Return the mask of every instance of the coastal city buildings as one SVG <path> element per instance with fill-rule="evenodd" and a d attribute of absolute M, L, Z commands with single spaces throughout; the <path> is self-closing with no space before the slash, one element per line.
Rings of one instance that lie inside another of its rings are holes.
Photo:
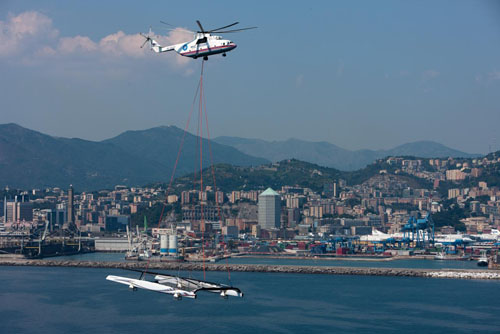
<path fill-rule="evenodd" d="M 204 191 L 183 189 L 166 197 L 166 189 L 160 187 L 130 187 L 118 185 L 113 189 L 88 192 L 80 192 L 69 185 L 67 190 L 56 188 L 25 190 L 3 190 L 0 217 L 3 229 L 11 230 L 28 229 L 47 223 L 51 231 L 74 224 L 74 229 L 87 233 L 97 234 L 123 232 L 127 226 L 143 225 L 145 215 L 150 222 L 149 227 L 174 225 L 186 233 L 201 233 L 203 220 L 205 232 L 211 235 L 231 236 L 240 235 L 261 238 L 286 238 L 290 239 L 314 236 L 324 238 L 332 235 L 343 236 L 358 236 L 369 235 L 375 230 L 385 233 L 401 233 L 410 217 L 423 217 L 430 213 L 437 223 L 436 231 L 458 232 L 473 234 L 488 233 L 500 227 L 500 188 L 478 178 L 500 164 L 499 159 L 494 157 L 478 159 L 408 159 L 397 157 L 391 157 L 377 161 L 380 170 L 361 182 L 348 182 L 340 178 L 327 181 L 313 189 L 293 184 L 284 185 L 279 189 L 216 189 L 207 186 Z M 159 211 L 166 204 L 165 214 L 159 223 Z M 276 163 L 269 168 L 275 168 L 280 165 Z"/>

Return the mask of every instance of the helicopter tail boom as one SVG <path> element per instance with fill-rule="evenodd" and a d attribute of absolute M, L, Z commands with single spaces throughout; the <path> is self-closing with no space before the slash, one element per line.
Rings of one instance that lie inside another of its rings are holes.
<path fill-rule="evenodd" d="M 151 50 L 152 50 L 157 53 L 167 52 L 170 51 L 174 51 L 176 46 L 177 45 L 163 46 L 162 46 L 157 42 L 153 39 L 150 40 L 151 46 Z"/>
<path fill-rule="evenodd" d="M 144 43 L 139 47 L 143 48 L 149 41 L 150 49 L 157 53 L 159 53 L 171 51 L 175 50 L 176 45 L 165 46 L 161 46 L 157 41 L 152 38 L 152 32 L 150 27 L 149 33 L 147 35 L 142 33 L 140 33 L 141 36 L 145 38 L 145 39 Z"/>

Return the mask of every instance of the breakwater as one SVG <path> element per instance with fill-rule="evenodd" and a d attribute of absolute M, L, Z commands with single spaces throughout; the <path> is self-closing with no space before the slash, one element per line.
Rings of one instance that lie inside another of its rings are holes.
<path fill-rule="evenodd" d="M 246 272 L 285 273 L 310 274 L 345 275 L 382 276 L 417 277 L 440 278 L 473 279 L 489 279 L 500 280 L 500 270 L 476 270 L 454 269 L 421 269 L 397 268 L 343 267 L 309 266 L 273 265 L 237 264 L 213 264 L 204 264 L 206 271 L 221 271 Z M 34 266 L 57 267 L 75 267 L 125 269 L 143 269 L 147 266 L 147 262 L 109 262 L 87 261 L 31 260 L 23 259 L 0 259 L 0 265 L 5 266 Z M 203 263 L 182 263 L 160 262 L 150 262 L 148 268 L 150 270 L 168 270 L 199 271 L 203 270 Z"/>

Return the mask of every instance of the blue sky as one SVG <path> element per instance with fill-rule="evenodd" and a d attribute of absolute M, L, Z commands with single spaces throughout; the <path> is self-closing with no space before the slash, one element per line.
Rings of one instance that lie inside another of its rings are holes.
<path fill-rule="evenodd" d="M 51 135 L 99 140 L 114 136 L 126 130 L 168 125 L 184 127 L 196 87 L 201 63 L 172 53 L 158 55 L 139 48 L 137 32 L 146 32 L 149 26 L 166 41 L 182 38 L 180 31 L 168 31 L 158 21 L 163 20 L 180 27 L 195 29 L 195 20 L 199 19 L 208 29 L 238 21 L 244 26 L 259 26 L 256 30 L 228 35 L 238 46 L 228 57 L 212 56 L 207 64 L 205 80 L 207 107 L 212 137 L 224 135 L 279 140 L 295 137 L 306 140 L 327 141 L 348 149 L 382 149 L 417 140 L 433 140 L 464 151 L 481 153 L 500 148 L 500 2 L 496 1 L 246 1 L 62 1 L 0 1 L 0 123 L 13 122 Z"/>

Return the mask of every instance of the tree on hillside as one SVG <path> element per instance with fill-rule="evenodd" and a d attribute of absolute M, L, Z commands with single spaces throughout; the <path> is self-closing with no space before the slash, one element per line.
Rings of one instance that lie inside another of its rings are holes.
<path fill-rule="evenodd" d="M 452 226 L 458 231 L 466 231 L 466 226 L 459 220 L 465 218 L 466 218 L 465 210 L 461 208 L 456 205 L 452 205 L 446 210 L 432 214 L 432 218 L 435 224 L 435 228 L 446 226 Z"/>

